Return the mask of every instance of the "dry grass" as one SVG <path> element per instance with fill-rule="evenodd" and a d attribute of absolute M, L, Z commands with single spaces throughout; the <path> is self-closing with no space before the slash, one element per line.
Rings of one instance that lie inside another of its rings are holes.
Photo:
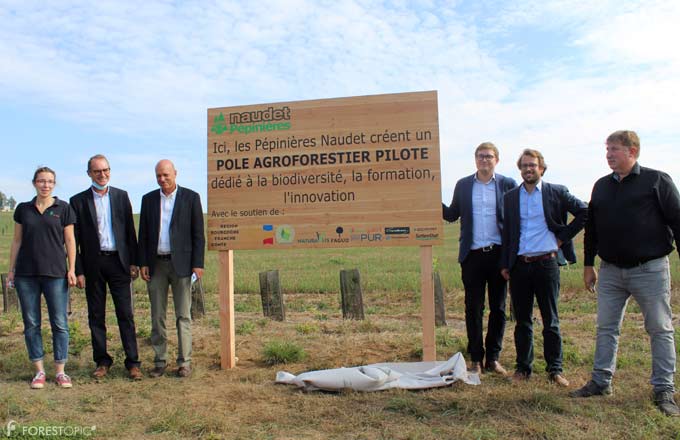
<path fill-rule="evenodd" d="M 21 324 L 12 314 L 1 316 L 3 335 L 0 341 L 0 414 L 21 424 L 97 426 L 95 433 L 99 438 L 367 438 L 425 438 L 535 439 L 610 438 L 634 439 L 680 438 L 680 421 L 662 417 L 651 403 L 648 384 L 650 352 L 639 314 L 628 314 L 622 339 L 620 365 L 613 398 L 574 401 L 566 396 L 566 391 L 549 384 L 542 372 L 541 337 L 536 337 L 537 372 L 529 383 L 517 386 L 497 377 L 484 375 L 482 386 L 455 385 L 451 388 L 414 392 L 396 390 L 373 393 L 307 393 L 272 383 L 279 368 L 296 373 L 308 370 L 386 361 L 416 361 L 420 346 L 418 304 L 410 294 L 367 293 L 365 303 L 377 310 L 364 321 L 343 321 L 335 295 L 322 294 L 286 295 L 286 301 L 308 303 L 307 311 L 287 311 L 288 320 L 282 323 L 263 319 L 258 311 L 238 312 L 236 325 L 250 327 L 252 332 L 237 337 L 238 368 L 228 371 L 219 371 L 219 329 L 213 296 L 210 300 L 208 316 L 194 322 L 194 376 L 188 380 L 166 377 L 133 383 L 125 378 L 120 344 L 115 326 L 110 329 L 110 342 L 117 361 L 111 377 L 99 383 L 89 377 L 92 369 L 88 345 L 79 356 L 71 356 L 68 367 L 76 385 L 70 390 L 61 390 L 52 385 L 41 391 L 28 390 L 31 369 L 25 355 Z M 574 384 L 587 380 L 593 349 L 594 315 L 564 314 L 562 320 L 565 343 L 565 371 Z M 443 360 L 465 344 L 461 291 L 447 293 L 449 327 L 438 330 L 438 355 Z M 264 362 L 262 348 L 271 340 L 289 340 L 305 348 L 309 355 L 302 363 L 271 367 Z M 80 337 L 87 337 L 84 298 L 76 297 L 72 319 L 80 323 Z M 513 363 L 512 325 L 508 326 L 501 361 L 509 367 Z M 140 338 L 143 365 L 149 369 L 153 354 L 146 338 Z M 148 332 L 148 310 L 138 309 L 140 333 Z M 565 298 L 566 306 L 592 300 L 574 294 Z M 237 295 L 238 304 L 251 302 L 252 295 Z M 137 304 L 145 302 L 144 292 L 137 291 Z M 172 328 L 171 348 L 177 346 Z"/>

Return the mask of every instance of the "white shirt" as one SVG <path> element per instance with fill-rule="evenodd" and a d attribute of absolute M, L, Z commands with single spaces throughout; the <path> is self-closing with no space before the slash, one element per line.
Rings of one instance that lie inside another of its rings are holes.
<path fill-rule="evenodd" d="M 162 190 L 160 190 L 160 225 L 158 246 L 157 253 L 160 254 L 171 254 L 170 233 L 170 224 L 172 217 L 178 187 L 176 186 L 175 190 L 170 194 L 166 196 Z"/>
<path fill-rule="evenodd" d="M 116 251 L 116 246 L 115 239 L 112 227 L 111 210 L 109 192 L 108 187 L 104 194 L 100 194 L 92 188 L 93 198 L 96 213 L 100 250 L 105 251 Z"/>

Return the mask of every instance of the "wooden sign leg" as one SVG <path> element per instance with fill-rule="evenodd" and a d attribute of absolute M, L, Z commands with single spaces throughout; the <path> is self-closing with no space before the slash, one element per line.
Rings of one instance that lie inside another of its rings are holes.
<path fill-rule="evenodd" d="M 433 260 L 433 255 L 432 246 L 421 246 L 421 301 L 422 313 L 423 335 L 423 361 L 436 361 L 435 329 L 435 306 L 434 301 L 433 270 L 432 266 Z"/>
<path fill-rule="evenodd" d="M 220 347 L 221 369 L 234 368 L 236 363 L 235 350 L 235 332 L 234 309 L 234 288 L 233 265 L 233 250 L 219 251 L 219 299 L 220 321 Z"/>

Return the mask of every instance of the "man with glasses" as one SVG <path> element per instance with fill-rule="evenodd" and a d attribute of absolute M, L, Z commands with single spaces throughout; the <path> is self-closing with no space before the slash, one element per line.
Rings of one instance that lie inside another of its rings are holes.
<path fill-rule="evenodd" d="M 537 150 L 525 149 L 517 162 L 523 181 L 521 185 L 506 194 L 504 200 L 504 223 L 502 233 L 502 276 L 510 281 L 511 297 L 516 323 L 514 334 L 516 350 L 516 369 L 512 381 L 528 380 L 532 373 L 533 355 L 533 313 L 534 297 L 538 304 L 543 324 L 544 356 L 550 381 L 565 388 L 570 384 L 563 374 L 562 362 L 563 358 L 558 312 L 558 302 L 560 283 L 559 262 L 565 260 L 575 264 L 576 260 L 572 238 L 584 227 L 587 213 L 587 205 L 570 194 L 565 186 L 545 182 L 541 179 L 547 168 L 542 154 Z M 567 224 L 568 212 L 575 217 Z"/>
<path fill-rule="evenodd" d="M 107 158 L 102 155 L 96 155 L 88 160 L 87 174 L 91 180 L 91 187 L 71 198 L 70 203 L 76 214 L 77 220 L 75 231 L 77 249 L 76 264 L 77 286 L 81 288 L 85 287 L 88 306 L 88 321 L 91 332 L 93 356 L 96 367 L 93 376 L 98 379 L 105 378 L 114 360 L 107 351 L 106 306 L 106 289 L 108 285 L 113 301 L 123 347 L 126 355 L 125 362 L 129 377 L 134 380 L 142 380 L 132 305 L 131 281 L 138 277 L 137 243 L 131 205 L 127 192 L 120 189 L 109 186 L 110 168 Z"/>
<path fill-rule="evenodd" d="M 467 350 L 471 358 L 470 372 L 481 374 L 484 359 L 486 369 L 502 375 L 508 374 L 499 361 L 506 320 L 505 312 L 506 292 L 506 282 L 499 273 L 501 234 L 503 215 L 503 194 L 517 186 L 515 181 L 511 178 L 496 174 L 494 170 L 499 161 L 498 148 L 492 142 L 486 142 L 479 145 L 475 151 L 476 174 L 460 179 L 456 184 L 451 206 L 443 205 L 443 218 L 451 223 L 461 218 L 458 262 L 461 266 L 462 276 L 465 292 L 465 314 L 468 343 Z M 485 292 L 488 287 L 489 314 L 486 341 L 483 337 L 483 323 L 485 300 Z"/>
<path fill-rule="evenodd" d="M 671 294 L 670 285 L 671 281 L 668 255 L 673 251 L 673 240 L 677 245 L 680 234 L 680 195 L 670 176 L 665 172 L 639 166 L 640 140 L 635 131 L 623 130 L 612 133 L 606 140 L 606 159 L 613 172 L 599 179 L 593 187 L 585 230 L 584 251 L 584 281 L 586 289 L 597 293 L 597 330 L 592 379 L 581 388 L 571 393 L 571 397 L 586 397 L 612 394 L 611 382 L 615 371 L 619 336 L 626 306 L 631 295 L 638 304 L 644 319 L 644 326 L 650 338 L 652 361 L 651 383 L 654 391 L 654 401 L 662 413 L 671 416 L 680 416 L 680 411 L 674 400 L 674 378 L 676 355 L 670 298 Z M 601 258 L 599 277 L 593 266 L 596 254 Z"/>

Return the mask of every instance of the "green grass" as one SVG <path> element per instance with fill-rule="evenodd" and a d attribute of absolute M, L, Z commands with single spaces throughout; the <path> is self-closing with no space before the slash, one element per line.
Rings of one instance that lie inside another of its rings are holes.
<path fill-rule="evenodd" d="M 273 340 L 265 344 L 262 355 L 264 363 L 269 365 L 293 363 L 300 362 L 306 358 L 307 354 L 301 346 L 291 341 Z"/>

